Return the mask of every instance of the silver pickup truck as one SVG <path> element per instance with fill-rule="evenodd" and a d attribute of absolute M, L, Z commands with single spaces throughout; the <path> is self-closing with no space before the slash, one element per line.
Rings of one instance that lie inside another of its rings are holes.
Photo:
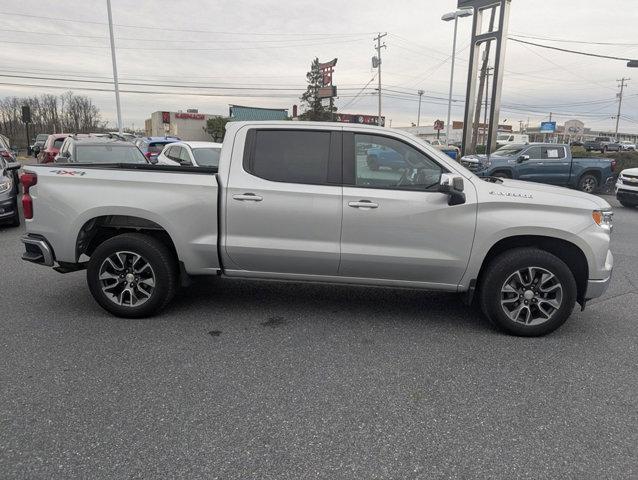
<path fill-rule="evenodd" d="M 205 168 L 120 164 L 26 165 L 22 179 L 26 227 L 24 260 L 53 267 L 63 273 L 86 269 L 89 289 L 97 302 L 110 313 L 128 318 L 152 315 L 167 305 L 180 286 L 188 285 L 190 277 L 203 275 L 367 285 L 459 292 L 466 302 L 478 305 L 494 324 L 509 333 L 527 336 L 543 335 L 561 326 L 570 315 L 577 301 L 583 308 L 587 300 L 602 295 L 610 282 L 613 260 L 609 247 L 613 219 L 609 204 L 596 196 L 562 188 L 499 178 L 482 179 L 418 138 L 397 130 L 343 124 L 292 122 L 238 122 L 229 124 L 218 167 Z M 393 163 L 373 169 L 366 162 L 369 150 L 385 152 Z"/>

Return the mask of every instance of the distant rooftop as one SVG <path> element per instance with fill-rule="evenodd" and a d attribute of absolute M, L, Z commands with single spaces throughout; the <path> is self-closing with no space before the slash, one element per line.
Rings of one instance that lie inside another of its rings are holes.
<path fill-rule="evenodd" d="M 288 120 L 288 109 L 277 109 L 253 107 L 234 105 L 230 105 L 229 110 L 229 116 L 232 121 L 249 121 L 272 120 Z"/>

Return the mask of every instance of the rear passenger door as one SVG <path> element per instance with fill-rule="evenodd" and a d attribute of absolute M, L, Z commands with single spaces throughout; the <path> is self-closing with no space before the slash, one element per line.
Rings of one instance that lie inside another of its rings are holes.
<path fill-rule="evenodd" d="M 226 271 L 229 275 L 238 274 L 242 271 L 259 272 L 264 274 L 337 275 L 340 260 L 341 208 L 342 193 L 341 178 L 341 132 L 317 129 L 254 128 L 237 135 L 235 145 L 243 143 L 240 135 L 246 135 L 243 152 L 233 151 L 226 192 L 225 239 Z"/>
<path fill-rule="evenodd" d="M 558 146 L 541 146 L 541 153 L 542 161 L 539 167 L 544 179 L 543 182 L 555 185 L 565 185 L 569 183 L 571 167 L 571 161 L 567 157 L 566 147 L 557 145 Z"/>

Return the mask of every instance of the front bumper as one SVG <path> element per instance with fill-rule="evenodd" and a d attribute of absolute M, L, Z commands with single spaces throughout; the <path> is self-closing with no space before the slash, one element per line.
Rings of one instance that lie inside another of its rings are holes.
<path fill-rule="evenodd" d="M 613 255 L 609 249 L 605 260 L 604 271 L 609 274 L 603 279 L 588 279 L 587 288 L 585 296 L 585 299 L 588 300 L 602 296 L 607 291 L 613 272 Z"/>
<path fill-rule="evenodd" d="M 13 217 L 15 215 L 17 204 L 16 198 L 8 198 L 10 199 L 0 200 L 0 220 L 2 220 Z"/>

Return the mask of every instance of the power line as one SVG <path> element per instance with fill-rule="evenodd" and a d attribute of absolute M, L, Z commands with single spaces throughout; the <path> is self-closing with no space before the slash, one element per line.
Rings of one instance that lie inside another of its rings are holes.
<path fill-rule="evenodd" d="M 135 41 L 156 43 L 160 42 L 183 43 L 194 43 L 199 44 L 208 42 L 221 43 L 242 43 L 246 42 L 255 43 L 277 43 L 288 42 L 309 41 L 305 38 L 289 38 L 277 40 L 256 39 L 254 40 L 243 40 L 239 39 L 225 40 L 214 39 L 208 40 L 201 39 L 197 40 L 174 40 L 162 38 L 161 40 L 157 39 L 142 38 L 136 37 L 126 37 L 116 36 L 116 40 Z M 101 35 L 94 35 L 74 34 L 58 32 L 43 32 L 26 30 L 6 29 L 2 28 L 0 32 L 21 33 L 54 36 L 60 36 L 76 38 L 90 38 L 103 40 L 107 40 L 109 36 Z M 315 38 L 318 40 L 328 40 L 342 38 L 342 34 L 325 34 L 325 36 L 320 38 Z M 361 38 L 365 38 L 365 35 L 360 35 Z"/>
<path fill-rule="evenodd" d="M 592 53 L 584 52 L 573 50 L 550 46 L 522 40 L 514 38 L 509 38 L 509 40 L 520 43 L 539 47 L 569 53 L 592 57 L 608 59 L 624 61 L 631 61 L 632 59 L 628 58 L 611 56 Z"/>
<path fill-rule="evenodd" d="M 182 47 L 184 48 L 172 47 L 117 47 L 117 51 L 124 50 L 147 51 L 181 51 L 185 52 L 218 51 L 232 51 L 255 50 L 282 48 L 293 48 L 311 46 L 332 45 L 337 44 L 356 43 L 361 40 L 354 40 L 331 41 L 314 43 L 298 44 L 288 44 L 261 46 L 255 46 L 223 48 L 196 48 Z M 52 47 L 109 49 L 109 46 L 68 44 L 59 44 L 35 42 L 12 41 L 4 40 L 0 40 L 1 43 Z"/>
<path fill-rule="evenodd" d="M 638 46 L 638 43 L 607 42 L 574 40 L 553 38 L 538 36 L 519 34 L 514 34 L 510 33 L 510 37 L 515 37 L 532 39 L 564 43 L 584 44 L 591 45 L 597 45 L 620 46 Z"/>
<path fill-rule="evenodd" d="M 121 24 L 113 24 L 119 27 L 151 30 L 172 31 L 194 33 L 201 33 L 244 36 L 252 35 L 259 36 L 325 36 L 327 33 L 320 33 L 304 32 L 300 33 L 284 32 L 272 33 L 250 32 L 243 32 L 233 31 L 235 32 L 206 30 L 184 29 L 172 28 L 163 26 L 159 27 Z M 79 19 L 73 19 L 35 15 L 31 14 L 25 14 L 10 12 L 0 12 L 0 15 L 15 16 L 21 17 L 43 19 L 49 21 L 56 21 L 76 23 L 100 25 L 108 25 L 108 22 L 103 22 Z M 367 36 L 375 32 L 367 32 L 351 33 L 340 33 L 341 36 Z"/>
<path fill-rule="evenodd" d="M 364 86 L 347 104 L 341 107 L 343 109 L 347 108 L 354 104 L 355 102 L 360 96 L 363 92 L 375 79 L 377 75 L 377 73 L 376 72 L 373 76 Z"/>

